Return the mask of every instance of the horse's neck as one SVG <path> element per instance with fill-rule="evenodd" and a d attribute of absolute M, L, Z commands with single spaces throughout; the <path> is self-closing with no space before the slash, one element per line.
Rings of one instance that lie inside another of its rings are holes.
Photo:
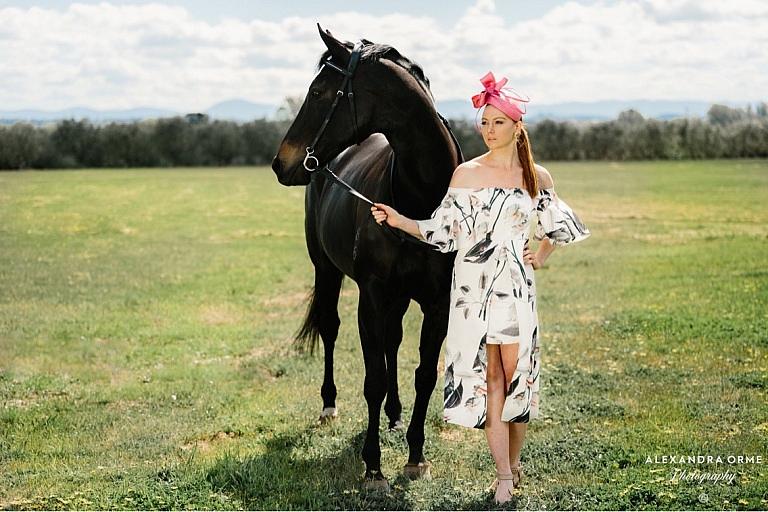
<path fill-rule="evenodd" d="M 394 206 L 405 215 L 414 218 L 424 218 L 432 212 L 446 193 L 453 171 L 459 162 L 457 150 L 447 128 L 434 112 L 425 112 L 424 115 L 409 119 L 408 123 L 388 134 L 387 137 L 395 152 L 396 157 L 393 181 Z"/>

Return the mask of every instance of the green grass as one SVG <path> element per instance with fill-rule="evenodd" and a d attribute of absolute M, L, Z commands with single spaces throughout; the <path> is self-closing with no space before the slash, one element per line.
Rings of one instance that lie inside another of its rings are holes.
<path fill-rule="evenodd" d="M 362 357 L 356 330 L 356 286 L 347 280 L 341 300 L 342 327 L 336 350 L 340 417 L 332 426 L 318 427 L 322 358 L 296 355 L 289 343 L 302 318 L 313 273 L 303 240 L 303 189 L 280 187 L 268 168 L 104 170 L 0 173 L 0 509 L 480 509 L 489 508 L 493 466 L 481 431 L 442 424 L 441 389 L 437 386 L 428 414 L 426 452 L 433 464 L 431 481 L 408 482 L 401 474 L 407 455 L 404 432 L 382 432 L 383 469 L 392 484 L 391 494 L 367 493 L 360 486 L 363 467 L 360 457 L 366 415 L 362 389 Z M 768 161 L 708 161 L 649 163 L 547 163 L 561 196 L 581 215 L 594 234 L 588 241 L 557 250 L 537 276 L 542 348 L 541 417 L 531 423 L 523 454 L 526 476 L 516 507 L 543 509 L 768 509 L 768 256 Z M 413 303 L 406 317 L 405 338 L 400 355 L 400 382 L 406 418 L 411 410 L 420 313 Z M 762 455 L 763 464 L 646 464 L 648 456 L 697 455 Z M 672 481 L 672 470 L 679 469 L 736 473 L 733 484 Z"/>

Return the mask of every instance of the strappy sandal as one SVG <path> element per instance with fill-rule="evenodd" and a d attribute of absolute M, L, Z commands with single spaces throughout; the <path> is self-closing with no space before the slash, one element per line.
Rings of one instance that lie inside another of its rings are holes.
<path fill-rule="evenodd" d="M 511 473 L 513 476 L 513 485 L 516 489 L 519 487 L 523 477 L 524 476 L 522 463 L 517 466 L 511 468 Z M 498 486 L 499 482 L 499 478 L 497 477 L 486 490 L 494 493 Z"/>
<path fill-rule="evenodd" d="M 514 483 L 516 476 L 514 472 L 502 473 L 497 471 L 496 475 L 496 479 L 492 485 L 494 493 L 500 481 L 513 481 L 513 490 L 514 488 Z M 511 500 L 508 499 L 504 501 L 499 501 L 494 497 L 494 503 L 498 505 L 504 504 Z M 507 491 L 510 499 L 511 499 L 513 495 L 510 491 Z"/>
<path fill-rule="evenodd" d="M 521 463 L 517 466 L 511 468 L 511 472 L 514 476 L 513 481 L 514 488 L 519 488 L 523 477 L 523 467 Z"/>

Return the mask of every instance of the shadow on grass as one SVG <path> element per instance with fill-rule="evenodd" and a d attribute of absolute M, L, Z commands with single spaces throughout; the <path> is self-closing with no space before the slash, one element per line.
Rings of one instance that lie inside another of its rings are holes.
<path fill-rule="evenodd" d="M 243 457 L 227 454 L 217 461 L 208 474 L 208 479 L 214 488 L 234 494 L 246 508 L 289 509 L 328 509 L 337 508 L 343 504 L 357 503 L 360 509 L 379 504 L 391 508 L 399 502 L 402 508 L 408 508 L 401 493 L 393 485 L 391 493 L 364 492 L 361 487 L 361 477 L 363 470 L 360 452 L 365 432 L 361 432 L 349 440 L 345 447 L 333 455 L 323 455 L 325 446 L 312 446 L 311 440 L 318 427 L 309 427 L 303 431 L 276 435 L 265 442 L 264 452 Z"/>
<path fill-rule="evenodd" d="M 402 472 L 389 475 L 390 491 L 370 491 L 363 488 L 364 465 L 360 457 L 365 431 L 347 439 L 341 450 L 329 456 L 328 435 L 313 435 L 325 428 L 312 426 L 302 431 L 274 436 L 266 442 L 264 452 L 244 457 L 228 454 L 217 460 L 208 472 L 207 479 L 215 490 L 225 492 L 242 501 L 242 506 L 248 509 L 293 509 L 314 510 L 345 509 L 408 510 L 429 508 L 478 510 L 492 507 L 489 499 L 467 500 L 467 496 L 456 492 L 449 481 L 431 480 L 410 481 Z M 418 490 L 411 492 L 412 486 L 418 486 Z"/>

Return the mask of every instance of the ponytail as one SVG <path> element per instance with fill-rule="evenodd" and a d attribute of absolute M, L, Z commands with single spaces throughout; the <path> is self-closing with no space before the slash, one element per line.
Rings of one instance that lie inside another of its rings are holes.
<path fill-rule="evenodd" d="M 523 169 L 523 186 L 528 192 L 531 198 L 535 198 L 539 192 L 539 185 L 529 138 L 526 128 L 522 124 L 520 134 L 517 143 L 517 150 L 519 159 Z"/>

